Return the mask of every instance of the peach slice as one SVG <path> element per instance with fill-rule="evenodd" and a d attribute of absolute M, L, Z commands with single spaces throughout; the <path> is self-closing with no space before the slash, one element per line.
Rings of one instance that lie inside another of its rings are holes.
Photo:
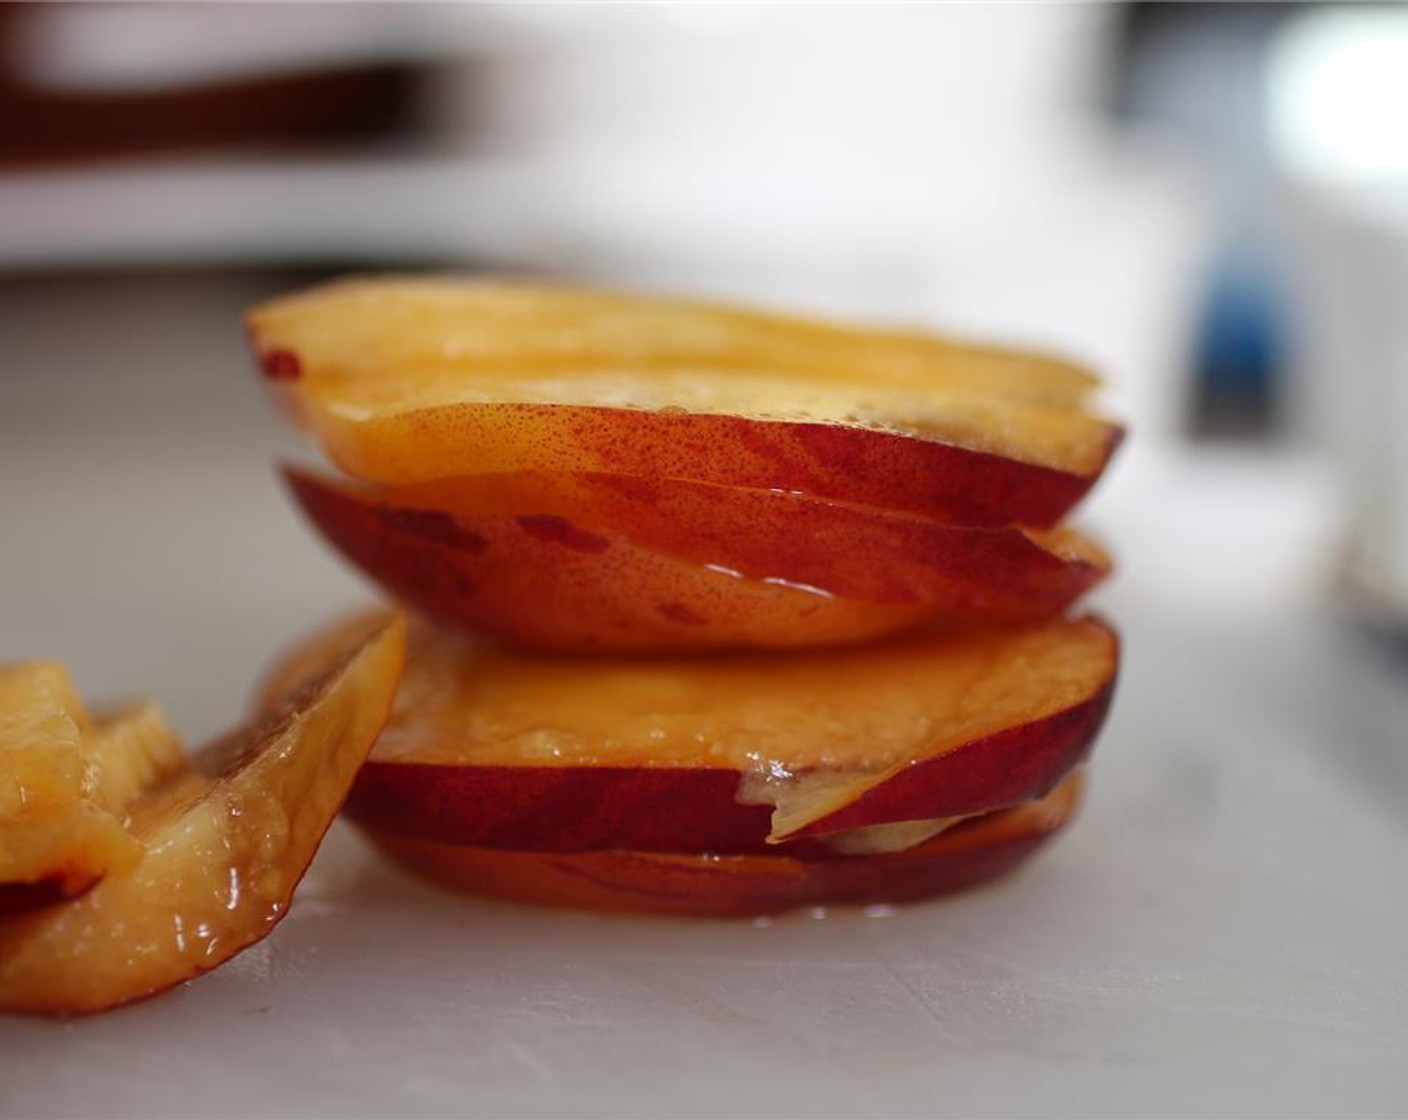
<path fill-rule="evenodd" d="M 354 644 L 330 647 L 311 678 L 261 720 L 196 755 L 191 766 L 142 796 L 132 811 L 132 829 L 143 848 L 136 866 L 106 875 L 84 895 L 60 905 L 9 917 L 0 923 L 0 1010 L 56 1014 L 85 1014 L 144 998 L 213 968 L 266 935 L 284 915 L 292 895 L 389 710 L 404 658 L 404 625 L 398 620 L 359 627 Z"/>
<path fill-rule="evenodd" d="M 783 490 L 929 514 L 960 525 L 1055 524 L 1097 479 L 1120 440 L 1120 430 L 1086 407 L 1095 380 L 1071 366 L 1042 357 L 963 346 L 923 335 L 861 330 L 680 302 L 453 280 L 393 278 L 343 282 L 262 305 L 246 318 L 253 350 L 271 384 L 339 466 L 363 480 L 393 484 L 520 470 L 591 471 Z"/>
<path fill-rule="evenodd" d="M 930 898 L 986 883 L 1017 868 L 1070 822 L 1080 802 L 1080 780 L 1072 776 L 1041 799 L 967 820 L 926 843 L 901 852 L 820 860 L 796 858 L 793 854 L 753 855 L 688 855 L 625 851 L 561 853 L 518 852 L 455 845 L 374 831 L 371 836 L 379 848 L 401 866 L 449 887 L 526 903 L 600 910 L 698 916 L 741 917 L 774 913 L 803 906 L 905 903 Z"/>
<path fill-rule="evenodd" d="M 498 651 L 428 624 L 413 624 L 407 673 L 393 715 L 349 798 L 348 813 L 367 828 L 412 838 L 492 848 L 566 852 L 617 848 L 643 851 L 737 853 L 768 851 L 771 844 L 893 822 L 964 816 L 1014 805 L 1045 793 L 1088 755 L 1111 698 L 1119 654 L 1114 633 L 1095 619 L 1079 619 L 1019 628 L 992 627 L 898 640 L 861 650 L 738 655 L 727 659 L 572 659 Z M 341 638 L 337 627 L 293 651 L 271 678 L 274 691 Z"/>
<path fill-rule="evenodd" d="M 343 554 L 397 597 L 441 620 L 456 622 L 526 647 L 563 652 L 813 646 L 869 639 L 937 620 L 1016 622 L 1056 615 L 1107 573 L 1109 560 L 1077 534 L 955 528 L 926 518 L 793 495 L 682 481 L 579 474 L 482 475 L 413 487 L 373 489 L 291 468 L 285 474 L 304 511 Z"/>

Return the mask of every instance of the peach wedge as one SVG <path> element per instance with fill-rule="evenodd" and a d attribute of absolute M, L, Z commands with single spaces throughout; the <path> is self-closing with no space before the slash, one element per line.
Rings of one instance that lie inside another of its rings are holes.
<path fill-rule="evenodd" d="M 286 912 L 293 892 L 388 713 L 404 658 L 404 627 L 398 620 L 361 627 L 354 642 L 331 647 L 310 678 L 260 720 L 196 755 L 191 765 L 145 792 L 132 809 L 132 833 L 142 848 L 134 866 L 110 872 L 78 898 L 0 921 L 0 1010 L 55 1014 L 87 1014 L 150 996 L 211 969 L 268 934 Z"/>

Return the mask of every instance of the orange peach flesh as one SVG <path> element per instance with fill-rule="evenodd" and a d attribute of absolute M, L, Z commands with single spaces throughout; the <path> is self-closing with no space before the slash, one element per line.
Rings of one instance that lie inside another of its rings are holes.
<path fill-rule="evenodd" d="M 268 934 L 284 915 L 294 889 L 344 798 L 390 707 L 404 657 L 404 626 L 383 621 L 358 629 L 358 645 L 335 647 L 297 691 L 262 720 L 197 755 L 193 764 L 142 797 L 132 811 L 132 830 L 144 850 L 135 866 L 109 874 L 78 899 L 0 921 L 0 1010 L 61 1014 L 94 1012 L 146 997 L 209 970 Z"/>
<path fill-rule="evenodd" d="M 780 839 L 838 811 L 924 761 L 952 758 L 1014 728 L 1043 726 L 1067 713 L 1090 709 L 1075 745 L 1061 741 L 1055 761 L 1068 770 L 1098 727 L 1119 654 L 1113 632 L 1094 619 L 1077 619 L 1011 629 L 989 627 L 902 639 L 857 651 L 798 651 L 786 655 L 742 654 L 723 659 L 576 659 L 502 651 L 421 621 L 412 625 L 408 670 L 391 717 L 371 757 L 377 767 L 403 764 L 423 767 L 720 770 L 743 774 L 740 797 L 773 805 L 773 834 Z M 340 635 L 336 628 L 296 649 L 274 672 L 270 688 L 276 691 Z"/>
<path fill-rule="evenodd" d="M 440 843 L 374 831 L 371 838 L 386 855 L 405 868 L 448 887 L 524 903 L 600 910 L 698 916 L 738 917 L 774 913 L 802 906 L 912 902 L 976 886 L 1014 870 L 1069 822 L 1080 803 L 1080 779 L 1072 776 L 1044 797 L 1010 809 L 969 819 L 921 845 L 898 853 L 806 861 L 785 855 L 688 855 L 616 851 L 573 853 L 514 852 Z"/>
<path fill-rule="evenodd" d="M 1012 498 L 1008 519 L 1050 525 L 1090 486 L 1119 440 L 1119 429 L 1085 409 L 1094 379 L 1054 360 L 961 346 L 925 336 L 869 332 L 642 299 L 465 283 L 392 279 L 344 283 L 267 304 L 248 315 L 252 345 L 263 367 L 335 462 L 359 478 L 394 484 L 493 471 L 581 469 L 798 490 L 894 506 L 997 520 Z M 993 489 L 991 503 L 969 490 Z"/>

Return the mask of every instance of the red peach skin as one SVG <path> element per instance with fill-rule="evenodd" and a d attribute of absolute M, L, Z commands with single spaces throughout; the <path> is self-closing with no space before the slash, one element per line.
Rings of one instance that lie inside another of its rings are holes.
<path fill-rule="evenodd" d="M 637 651 L 809 646 L 860 641 L 938 621 L 1022 622 L 1058 614 L 1108 572 L 1107 558 L 1075 533 L 1032 535 L 1016 529 L 976 530 L 948 526 L 929 519 L 785 494 L 671 480 L 656 481 L 597 475 L 486 475 L 418 487 L 374 489 L 288 468 L 285 474 L 304 512 L 346 557 L 398 598 L 438 619 L 458 623 L 522 646 L 561 652 Z"/>
<path fill-rule="evenodd" d="M 1080 779 L 1071 777 L 1042 799 L 965 821 L 920 846 L 899 853 L 803 860 L 790 855 L 676 855 L 618 850 L 583 853 L 529 853 L 460 846 L 408 838 L 389 832 L 372 832 L 372 839 L 385 854 L 408 870 L 455 889 L 537 905 L 692 916 L 741 917 L 770 914 L 805 906 L 892 904 L 928 899 L 985 884 L 1016 869 L 1071 821 L 1080 800 Z"/>

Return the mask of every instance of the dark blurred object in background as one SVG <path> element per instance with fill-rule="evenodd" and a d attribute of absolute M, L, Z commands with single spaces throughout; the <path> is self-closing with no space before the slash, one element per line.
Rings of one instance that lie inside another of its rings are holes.
<path fill-rule="evenodd" d="M 1185 421 L 1194 437 L 1267 437 L 1281 430 L 1290 325 L 1286 294 L 1278 277 L 1284 264 L 1267 202 L 1273 179 L 1273 159 L 1266 121 L 1266 67 L 1271 43 L 1286 19 L 1305 5 L 1154 2 L 1123 5 L 1112 105 L 1118 121 L 1174 139 L 1206 170 L 1210 183 L 1217 250 L 1208 272 L 1190 376 L 1194 384 Z"/>
<path fill-rule="evenodd" d="M 337 42 L 349 10 L 342 5 L 79 5 L 24 3 L 0 5 L 0 168 L 169 152 L 205 152 L 233 147 L 322 147 L 415 135 L 424 117 L 424 69 L 411 61 L 384 60 L 371 56 L 310 58 L 296 50 L 298 43 Z"/>

